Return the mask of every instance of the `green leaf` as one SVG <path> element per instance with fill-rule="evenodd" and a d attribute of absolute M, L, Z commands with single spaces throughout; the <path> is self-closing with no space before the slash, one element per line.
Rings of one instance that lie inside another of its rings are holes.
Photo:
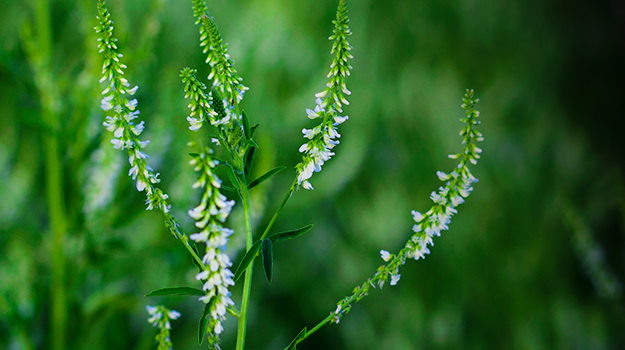
<path fill-rule="evenodd" d="M 237 189 L 236 188 L 221 184 L 223 185 L 220 186 L 220 190 L 221 189 L 233 192 L 237 192 Z"/>
<path fill-rule="evenodd" d="M 188 242 L 188 243 L 199 258 L 201 256 L 195 242 L 190 241 L 192 242 Z M 195 266 L 200 270 L 200 273 L 202 270 L 202 266 L 197 262 L 195 258 L 192 258 L 192 261 Z"/>
<path fill-rule="evenodd" d="M 198 332 L 198 339 L 199 345 L 201 345 L 204 339 L 206 333 L 206 329 L 208 324 L 208 320 L 207 317 L 210 312 L 210 308 L 209 307 L 210 303 L 207 303 L 204 308 L 202 316 L 199 321 Z"/>
<path fill-rule="evenodd" d="M 168 288 L 156 289 L 145 295 L 146 297 L 153 296 L 179 295 L 189 295 L 204 296 L 206 293 L 202 290 L 196 288 L 186 287 L 170 287 Z"/>
<path fill-rule="evenodd" d="M 238 190 L 242 189 L 241 188 L 239 181 L 234 172 L 232 166 L 228 166 L 227 169 L 227 173 L 230 180 L 233 186 Z"/>
<path fill-rule="evenodd" d="M 296 348 L 297 342 L 305 336 L 307 332 L 307 328 L 305 326 L 304 328 L 293 340 L 285 350 L 296 350 Z"/>
<path fill-rule="evenodd" d="M 259 240 L 253 244 L 251 248 L 247 251 L 241 262 L 237 268 L 234 277 L 235 281 L 239 279 L 243 273 L 254 259 L 261 247 L 262 241 Z"/>
<path fill-rule="evenodd" d="M 197 153 L 189 153 L 189 156 L 193 157 L 197 157 L 200 155 Z"/>
<path fill-rule="evenodd" d="M 262 247 L 263 265 L 266 277 L 270 285 L 271 284 L 273 275 L 273 260 L 272 241 L 266 238 L 262 242 Z"/>
<path fill-rule="evenodd" d="M 251 135 L 249 120 L 246 112 L 244 111 L 242 111 L 242 115 L 244 131 L 245 135 L 248 140 L 251 140 L 252 136 Z"/>
<path fill-rule="evenodd" d="M 246 154 L 245 161 L 244 169 L 246 178 L 249 176 L 251 170 L 252 164 L 256 150 L 256 147 L 252 146 L 248 150 Z"/>
<path fill-rule="evenodd" d="M 267 238 L 275 242 L 291 239 L 301 235 L 309 231 L 313 226 L 313 223 L 298 229 L 283 232 L 277 233 L 272 235 Z"/>
<path fill-rule="evenodd" d="M 260 176 L 260 177 L 249 183 L 248 188 L 249 189 L 251 189 L 257 186 L 263 182 L 286 168 L 285 166 L 280 166 L 271 170 Z"/>
<path fill-rule="evenodd" d="M 255 140 L 251 139 L 249 139 L 248 142 L 248 144 L 254 147 L 259 148 L 259 146 Z"/>
<path fill-rule="evenodd" d="M 250 128 L 250 140 L 254 135 L 256 130 L 260 125 L 260 123 L 258 123 L 256 124 Z"/>

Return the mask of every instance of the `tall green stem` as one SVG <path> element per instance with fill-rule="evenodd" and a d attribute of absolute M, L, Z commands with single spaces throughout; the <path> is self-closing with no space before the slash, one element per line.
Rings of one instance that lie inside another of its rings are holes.
<path fill-rule="evenodd" d="M 50 231 L 52 235 L 51 257 L 52 261 L 52 273 L 51 294 L 52 310 L 51 314 L 52 332 L 52 349 L 57 350 L 65 350 L 67 312 L 66 307 L 65 272 L 65 258 L 63 249 L 64 238 L 67 228 L 64 205 L 63 194 L 63 190 L 60 161 L 58 151 L 58 140 L 53 136 L 47 136 L 45 140 L 46 152 L 46 161 L 47 175 L 46 179 L 47 195 L 47 201 L 50 218 Z"/>
<path fill-rule="evenodd" d="M 47 204 L 50 218 L 51 250 L 51 269 L 52 273 L 51 288 L 51 350 L 66 350 L 67 296 L 65 285 L 65 265 L 64 240 L 67 230 L 66 208 L 64 203 L 63 174 L 59 142 L 59 109 L 54 107 L 59 103 L 49 65 L 51 54 L 50 13 L 48 0 L 38 0 L 36 4 L 35 15 L 36 38 L 34 40 L 35 46 L 30 53 L 36 80 L 40 95 L 42 109 L 41 113 L 42 119 L 47 128 L 44 135 L 44 140 L 46 163 L 46 188 Z"/>
<path fill-rule="evenodd" d="M 253 261 L 246 271 L 245 279 L 243 289 L 241 308 L 238 320 L 238 330 L 237 335 L 236 350 L 244 350 L 245 342 L 247 319 L 247 314 L 251 292 L 253 268 Z M 249 193 L 247 187 L 246 181 L 241 182 L 241 195 L 244 209 L 246 232 L 246 250 L 248 250 L 252 247 L 253 241 L 251 223 L 251 217 L 249 199 Z"/>

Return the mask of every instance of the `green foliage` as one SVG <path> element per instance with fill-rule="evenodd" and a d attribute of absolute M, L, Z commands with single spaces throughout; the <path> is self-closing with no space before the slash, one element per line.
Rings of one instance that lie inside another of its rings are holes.
<path fill-rule="evenodd" d="M 246 253 L 242 259 L 234 274 L 234 280 L 236 281 L 240 278 L 250 265 L 257 256 L 262 246 L 263 241 L 259 240 L 253 244 L 251 248 L 246 251 Z"/>
<path fill-rule="evenodd" d="M 167 288 L 163 288 L 154 290 L 144 296 L 156 296 L 177 295 L 188 295 L 203 296 L 204 292 L 199 289 L 188 287 L 171 287 Z"/>
<path fill-rule="evenodd" d="M 399 286 L 371 294 L 335 327 L 326 327 L 305 340 L 301 348 L 345 349 L 552 348 L 623 348 L 622 267 L 623 175 L 620 129 L 616 127 L 623 95 L 618 13 L 596 1 L 553 12 L 562 5 L 553 1 L 532 1 L 506 6 L 491 0 L 467 2 L 414 1 L 349 3 L 354 57 L 347 111 L 352 118 L 343 131 L 338 153 L 315 178 L 315 192 L 294 195 L 270 232 L 281 232 L 315 221 L 315 233 L 278 245 L 272 286 L 257 282 L 251 300 L 253 326 L 247 336 L 249 347 L 283 348 L 303 326 L 315 324 L 335 303 L 375 270 L 382 247 L 391 250 L 412 236 L 410 208 L 428 208 L 427 195 L 439 185 L 432 172 L 454 166 L 440 155 L 455 152 L 456 100 L 465 85 L 475 87 L 482 101 L 486 156 L 476 171 L 481 180 L 470 202 L 454 219 L 453 230 L 439 240 L 428 259 L 404 266 Z M 97 80 L 102 60 L 95 47 L 93 1 L 0 2 L 0 175 L 0 348 L 53 349 L 54 276 L 62 276 L 66 299 L 65 349 L 154 349 L 154 330 L 146 322 L 145 303 L 159 301 L 181 311 L 185 320 L 171 324 L 174 348 L 197 349 L 198 323 L 203 311 L 195 297 L 142 297 L 147 291 L 166 286 L 197 285 L 188 253 L 170 238 L 161 213 L 143 210 L 142 197 L 129 182 L 127 158 L 111 147 L 109 132 L 102 132 L 102 112 L 93 102 L 102 98 Z M 338 1 L 253 1 L 209 3 L 238 70 L 253 91 L 247 94 L 245 107 L 258 148 L 248 182 L 278 165 L 298 163 L 296 130 L 313 127 L 302 115 L 314 92 L 326 82 L 327 35 Z M 196 67 L 204 78 L 211 72 L 202 65 L 207 56 L 197 50 L 198 35 L 189 8 L 171 1 L 109 1 L 123 62 L 129 66 L 124 77 L 141 87 L 137 92 L 149 144 L 150 164 L 161 173 L 161 186 L 182 226 L 168 225 L 175 231 L 194 226 L 185 210 L 196 206 L 201 195 L 187 186 L 196 179 L 185 146 L 190 134 L 183 118 L 188 114 L 177 74 L 181 67 Z M 253 232 L 265 228 L 283 194 L 279 189 L 291 175 L 287 169 L 250 192 Z M 65 274 L 55 275 L 53 260 L 54 211 L 64 213 L 66 228 L 59 245 Z M 231 226 L 237 232 L 228 249 L 236 264 L 244 254 L 241 227 Z M 61 200 L 49 205 L 54 181 L 61 184 Z M 222 333 L 223 348 L 234 348 L 234 334 Z M 243 215 L 237 203 L 230 219 L 234 225 Z M 47 148 L 47 136 L 57 138 L 57 149 Z M 227 184 L 225 166 L 215 170 Z M 56 181 L 48 163 L 59 169 Z M 222 192 L 236 199 L 237 192 Z"/>

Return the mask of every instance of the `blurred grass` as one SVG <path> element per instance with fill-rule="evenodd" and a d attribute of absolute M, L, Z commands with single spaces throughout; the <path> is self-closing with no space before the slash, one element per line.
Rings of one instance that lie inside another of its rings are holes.
<path fill-rule="evenodd" d="M 371 274 L 380 263 L 379 249 L 397 250 L 411 233 L 410 209 L 427 210 L 429 193 L 439 186 L 435 171 L 450 171 L 454 163 L 445 156 L 460 149 L 460 99 L 465 87 L 475 88 L 485 136 L 483 160 L 473 171 L 481 181 L 426 260 L 406 263 L 398 286 L 371 293 L 336 326 L 326 327 L 300 345 L 302 349 L 453 349 L 457 348 L 574 349 L 617 349 L 625 346 L 625 315 L 622 286 L 625 273 L 623 145 L 619 127 L 624 93 L 624 2 L 620 1 L 591 3 L 554 1 L 499 2 L 490 0 L 456 1 L 348 1 L 355 68 L 347 82 L 352 95 L 336 156 L 312 180 L 316 189 L 295 194 L 274 229 L 279 231 L 314 223 L 315 229 L 300 239 L 276 245 L 274 283 L 268 286 L 257 268 L 248 341 L 250 348 L 283 349 L 303 326 L 313 326 L 335 308 L 335 303 Z M 65 244 L 69 300 L 68 349 L 154 349 L 144 305 L 163 302 L 184 315 L 172 324 L 175 348 L 198 349 L 195 334 L 201 306 L 192 298 L 147 299 L 142 296 L 154 288 L 193 284 L 193 267 L 183 249 L 165 232 L 160 214 L 143 210 L 143 198 L 126 176 L 127 161 L 111 148 L 103 131 L 98 89 L 100 62 L 95 46 L 95 5 L 91 1 L 52 1 L 52 53 L 49 60 L 60 105 L 60 131 L 66 207 L 70 225 Z M 51 132 L 41 120 L 40 96 L 24 46 L 24 25 L 33 21 L 33 2 L 0 1 L 0 171 L 0 347 L 9 349 L 50 348 L 50 277 L 48 215 L 45 199 L 42 136 Z M 249 91 L 243 103 L 253 123 L 261 122 L 259 173 L 276 165 L 294 166 L 299 159 L 300 128 L 312 126 L 303 112 L 314 105 L 314 93 L 322 90 L 330 60 L 328 40 L 337 1 L 251 0 L 208 4 Z M 189 186 L 194 176 L 187 164 L 187 112 L 177 72 L 186 65 L 208 74 L 192 17 L 191 2 L 110 0 L 109 5 L 131 84 L 139 84 L 139 107 L 150 144 L 151 165 L 159 172 L 185 230 L 193 230 L 185 214 L 197 199 Z M 282 173 L 254 197 L 259 227 L 266 222 L 292 180 L 293 170 Z M 224 348 L 233 348 L 236 323 L 230 318 L 223 336 Z M 242 235 L 235 235 L 228 251 L 234 259 L 241 256 Z M 581 231 L 586 232 L 599 250 L 576 244 Z M 619 287 L 611 294 L 601 292 L 607 282 Z M 237 233 L 242 231 L 235 212 L 231 221 Z"/>

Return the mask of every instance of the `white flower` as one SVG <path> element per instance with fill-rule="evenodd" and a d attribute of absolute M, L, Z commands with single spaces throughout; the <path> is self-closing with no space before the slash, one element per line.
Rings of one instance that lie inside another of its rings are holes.
<path fill-rule="evenodd" d="M 380 252 L 382 259 L 386 262 L 390 261 L 391 257 L 391 255 L 388 251 L 384 250 L 381 250 Z"/>
<path fill-rule="evenodd" d="M 134 95 L 138 89 L 138 86 L 136 86 L 131 89 L 125 91 L 131 95 Z"/>
<path fill-rule="evenodd" d="M 104 97 L 101 102 L 101 108 L 106 111 L 110 110 L 115 106 L 111 103 L 114 97 L 113 95 L 109 95 L 109 96 Z"/>
<path fill-rule="evenodd" d="M 401 275 L 399 274 L 395 274 L 391 276 L 390 286 L 391 285 L 393 286 L 397 284 L 400 279 Z"/>
<path fill-rule="evenodd" d="M 144 128 L 144 121 L 141 121 L 140 123 L 131 127 L 131 131 L 137 136 L 138 136 L 143 132 Z"/>
<path fill-rule="evenodd" d="M 451 175 L 449 174 L 447 174 L 441 171 L 437 171 L 437 175 L 440 180 L 443 181 L 449 180 L 451 177 Z"/>
<path fill-rule="evenodd" d="M 133 100 L 129 101 L 126 103 L 126 107 L 132 111 L 137 107 L 138 103 L 137 99 L 131 99 Z"/>
<path fill-rule="evenodd" d="M 118 139 L 112 139 L 111 142 L 113 145 L 115 149 L 123 149 L 124 143 L 122 140 Z"/>
<path fill-rule="evenodd" d="M 414 210 L 410 213 L 412 213 L 414 221 L 418 222 L 417 223 L 422 221 L 424 217 L 421 213 L 415 210 Z M 415 232 L 420 232 L 418 231 L 417 231 Z"/>

